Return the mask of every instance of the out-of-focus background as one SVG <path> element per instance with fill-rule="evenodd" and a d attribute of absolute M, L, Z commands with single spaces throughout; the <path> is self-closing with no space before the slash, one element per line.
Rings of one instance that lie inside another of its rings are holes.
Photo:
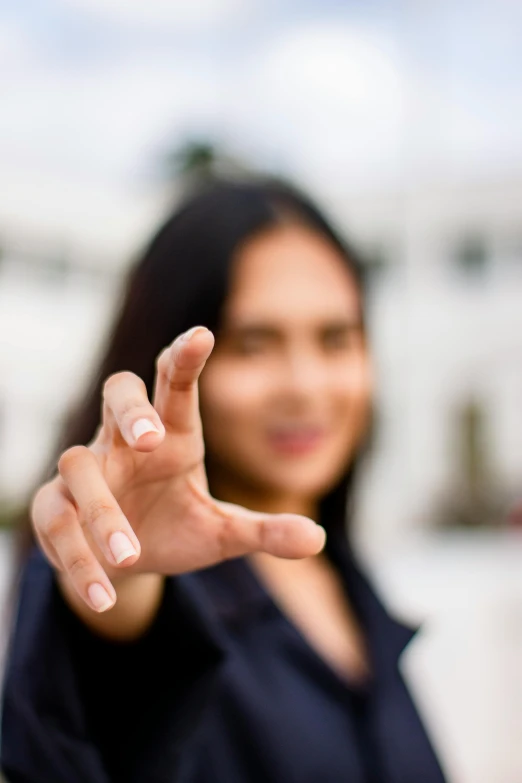
<path fill-rule="evenodd" d="M 370 327 L 375 357 L 379 416 L 376 443 L 361 487 L 354 536 L 389 605 L 404 618 L 424 625 L 403 658 L 406 676 L 452 781 L 463 783 L 520 783 L 522 776 L 522 328 L 522 5 L 512 0 L 461 1 L 213 0 L 15 0 L 6 0 L 0 10 L 0 524 L 0 586 L 4 595 L 12 565 L 11 521 L 44 468 L 66 414 L 88 378 L 112 316 L 127 269 L 170 204 L 194 178 L 253 169 L 287 175 L 314 195 L 365 255 L 368 270 Z"/>

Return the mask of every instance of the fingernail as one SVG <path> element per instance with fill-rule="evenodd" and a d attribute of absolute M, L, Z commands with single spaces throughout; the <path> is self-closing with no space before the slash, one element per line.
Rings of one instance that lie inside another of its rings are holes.
<path fill-rule="evenodd" d="M 110 536 L 109 545 L 111 552 L 117 564 L 121 563 L 126 559 L 137 554 L 137 553 L 135 548 L 126 534 L 120 531 L 116 531 Z"/>
<path fill-rule="evenodd" d="M 181 335 L 180 339 L 185 342 L 190 340 L 196 332 L 205 330 L 205 327 L 199 326 L 195 326 L 190 329 Z"/>
<path fill-rule="evenodd" d="M 92 583 L 88 588 L 87 593 L 93 607 L 99 612 L 103 612 L 112 607 L 114 603 L 105 588 L 99 583 Z"/>
<path fill-rule="evenodd" d="M 133 424 L 132 428 L 132 432 L 133 438 L 137 441 L 143 435 L 147 433 L 152 432 L 159 433 L 158 428 L 148 419 L 143 418 L 138 420 Z"/>

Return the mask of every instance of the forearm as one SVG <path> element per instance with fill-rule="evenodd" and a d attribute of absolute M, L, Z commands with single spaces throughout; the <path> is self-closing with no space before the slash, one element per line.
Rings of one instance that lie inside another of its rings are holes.
<path fill-rule="evenodd" d="M 59 572 L 56 577 L 61 592 L 68 605 L 79 618 L 90 630 L 103 637 L 117 641 L 134 641 L 144 634 L 153 622 L 160 606 L 165 585 L 165 577 L 158 574 L 122 574 L 112 580 L 117 596 L 116 604 L 106 612 L 98 613 L 89 608 L 75 590 L 66 574 Z"/>

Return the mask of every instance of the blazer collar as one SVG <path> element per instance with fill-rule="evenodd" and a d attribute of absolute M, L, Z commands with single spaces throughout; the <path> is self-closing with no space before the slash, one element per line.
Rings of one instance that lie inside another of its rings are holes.
<path fill-rule="evenodd" d="M 358 564 L 344 534 L 333 534 L 328 537 L 327 554 L 339 572 L 347 593 L 365 633 L 376 672 L 389 673 L 391 668 L 395 671 L 399 657 L 418 630 L 401 623 L 390 615 Z M 274 609 L 274 601 L 253 571 L 245 557 L 224 562 L 191 575 L 204 595 L 209 608 L 220 624 L 231 630 L 241 624 L 251 622 L 260 614 Z"/>

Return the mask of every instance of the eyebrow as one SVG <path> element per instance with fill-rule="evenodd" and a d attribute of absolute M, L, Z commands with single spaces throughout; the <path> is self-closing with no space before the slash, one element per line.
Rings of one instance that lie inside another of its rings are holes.
<path fill-rule="evenodd" d="M 223 332 L 230 335 L 248 334 L 279 335 L 284 329 L 281 325 L 268 321 L 244 320 L 246 321 L 232 321 L 223 325 Z M 321 322 L 315 326 L 321 331 L 359 331 L 364 327 L 361 318 L 347 318 L 337 317 Z"/>

